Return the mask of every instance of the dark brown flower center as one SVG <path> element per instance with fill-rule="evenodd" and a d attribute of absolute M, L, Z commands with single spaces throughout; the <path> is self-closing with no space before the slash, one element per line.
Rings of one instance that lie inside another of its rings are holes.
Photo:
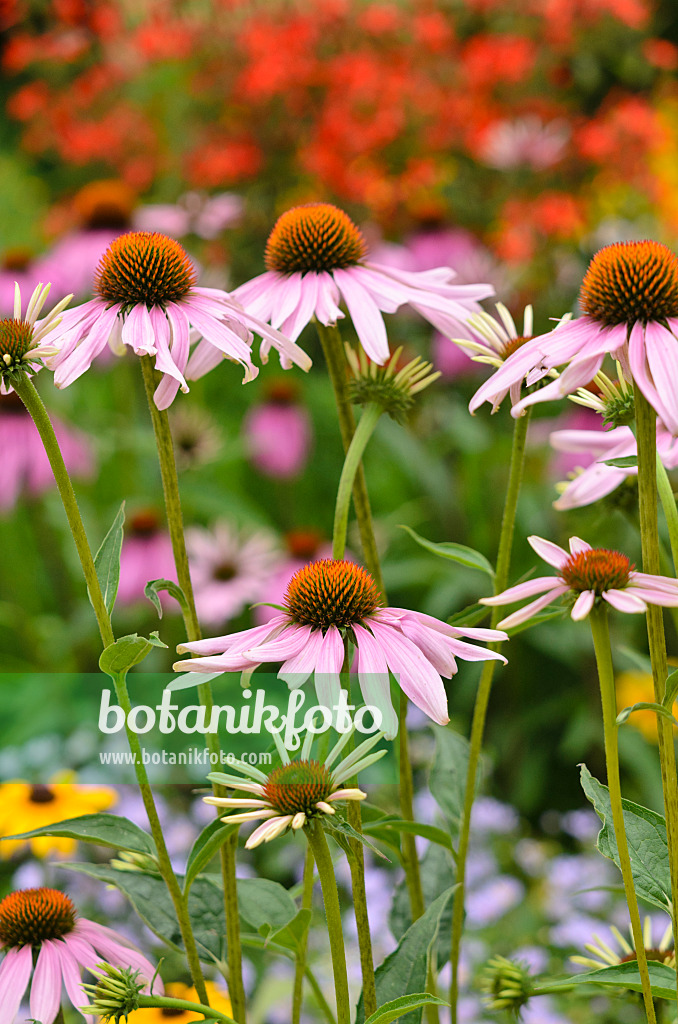
<path fill-rule="evenodd" d="M 132 515 L 129 522 L 129 533 L 133 536 L 143 538 L 148 538 L 154 536 L 160 529 L 161 524 L 159 514 L 153 509 L 142 509 Z"/>
<path fill-rule="evenodd" d="M 73 930 L 76 918 L 75 908 L 71 900 L 63 893 L 54 889 L 41 887 L 13 892 L 0 901 L 0 945 L 7 947 L 18 947 L 27 944 L 34 946 L 48 940 L 61 938 Z"/>
<path fill-rule="evenodd" d="M 49 786 L 42 784 L 37 784 L 32 786 L 29 796 L 29 802 L 36 804 L 45 804 L 53 802 L 56 800 L 56 794 Z"/>
<path fill-rule="evenodd" d="M 297 571 L 289 582 L 284 602 L 293 621 L 323 628 L 332 625 L 343 627 L 359 623 L 382 604 L 381 596 L 371 576 L 360 566 L 344 560 L 325 559 L 314 562 Z"/>
<path fill-rule="evenodd" d="M 332 783 L 330 771 L 325 764 L 315 761 L 294 761 L 271 772 L 266 783 L 263 787 L 265 799 L 269 801 L 275 810 L 282 814 L 292 814 L 303 813 L 309 816 L 317 813 L 315 806 L 317 802 L 326 800 L 333 791 L 334 787 Z"/>
<path fill-rule="evenodd" d="M 327 271 L 354 266 L 367 256 L 366 242 L 361 232 L 346 213 L 329 203 L 313 203 L 291 209 L 280 216 L 269 237 L 265 252 L 265 262 L 268 269 L 285 273 L 313 271 Z"/>
<path fill-rule="evenodd" d="M 214 569 L 212 575 L 214 579 L 220 582 L 227 582 L 233 579 L 237 574 L 237 569 L 232 562 L 225 561 L 217 565 Z"/>
<path fill-rule="evenodd" d="M 75 197 L 74 205 L 84 226 L 91 229 L 109 228 L 113 229 L 128 227 L 136 201 L 135 193 L 125 182 L 114 179 L 93 182 L 83 187 Z"/>
<path fill-rule="evenodd" d="M 647 241 L 614 243 L 601 249 L 592 259 L 581 286 L 580 301 L 584 313 L 605 326 L 662 320 L 678 316 L 678 258 L 672 250 L 657 241 Z"/>
<path fill-rule="evenodd" d="M 102 258 L 96 271 L 95 288 L 99 296 L 110 303 L 121 303 L 125 311 L 134 306 L 144 304 L 149 308 L 156 305 L 164 307 L 168 302 L 177 302 L 184 298 L 196 281 L 195 274 L 191 261 L 181 245 L 173 239 L 159 233 L 138 231 L 122 235 L 113 241 Z"/>
<path fill-rule="evenodd" d="M 571 556 L 560 570 L 560 574 L 565 583 L 573 590 L 581 592 L 592 590 L 598 596 L 611 589 L 623 589 L 628 585 L 631 573 L 634 568 L 627 556 L 619 552 L 605 549 L 591 549 Z"/>

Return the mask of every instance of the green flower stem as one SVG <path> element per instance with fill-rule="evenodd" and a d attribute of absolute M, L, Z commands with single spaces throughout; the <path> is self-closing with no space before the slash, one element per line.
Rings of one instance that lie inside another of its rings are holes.
<path fill-rule="evenodd" d="M 150 356 L 141 356 L 140 360 L 147 399 L 155 436 L 161 473 L 166 513 L 179 585 L 184 593 L 185 602 L 181 604 L 188 641 L 200 640 L 202 636 L 196 610 L 184 535 L 183 518 L 172 435 L 167 411 L 157 409 L 153 396 L 160 379 Z M 246 1014 L 244 985 L 242 978 L 242 959 L 236 876 L 235 852 L 237 848 L 237 834 L 226 840 L 220 850 L 221 870 L 224 888 L 224 903 L 226 922 L 229 977 L 229 992 L 237 1024 L 244 1024 Z M 207 682 L 197 686 L 198 699 L 206 709 L 206 717 L 211 717 L 213 702 L 211 684 Z M 220 752 L 220 743 L 217 733 L 207 732 L 205 740 L 208 753 L 218 759 Z M 224 787 L 213 785 L 214 796 L 225 796 Z"/>
<path fill-rule="evenodd" d="M 309 927 L 307 925 L 300 940 L 296 957 L 292 1004 L 291 1024 L 299 1024 L 301 1013 L 303 994 L 303 982 L 306 969 L 307 947 Z M 308 846 L 304 864 L 302 898 L 302 910 L 311 911 L 312 906 L 315 866 L 312 849 Z"/>
<path fill-rule="evenodd" d="M 414 791 L 411 765 L 409 753 L 409 740 L 406 721 L 408 702 L 406 694 L 400 689 L 398 714 L 399 720 L 399 790 L 401 813 L 404 820 L 414 821 L 413 799 Z M 402 833 L 401 844 L 411 911 L 412 923 L 424 915 L 425 905 L 414 834 Z M 437 1013 L 436 1007 L 431 1008 Z"/>
<path fill-rule="evenodd" d="M 452 1024 L 457 1024 L 458 972 L 464 917 L 466 867 L 470 837 L 470 824 L 487 711 L 494 673 L 497 662 L 493 660 L 484 663 L 479 683 L 472 719 L 467 776 L 457 855 L 457 885 L 453 907 L 451 949 L 452 978 L 449 997 Z M 523 475 L 526 441 L 531 409 L 515 420 L 506 497 L 500 531 L 493 594 L 498 594 L 507 588 L 518 498 Z M 496 605 L 491 612 L 490 627 L 495 628 L 504 611 Z M 499 644 L 488 644 L 488 650 L 499 651 Z"/>
<path fill-rule="evenodd" d="M 34 422 L 39 433 L 56 481 L 82 568 L 104 648 L 110 646 L 115 640 L 108 611 L 100 587 L 92 555 L 71 481 L 60 450 L 59 445 L 46 409 L 31 379 L 26 375 L 13 383 L 14 389 L 26 408 Z"/>
<path fill-rule="evenodd" d="M 205 1004 L 198 1004 L 182 999 L 153 995 L 147 996 L 141 995 L 137 997 L 139 1009 L 154 1008 L 166 1010 L 189 1011 L 202 1014 L 206 1019 L 219 1021 L 228 1024 L 235 1024 L 234 1019 L 216 1010 Z M 168 1013 L 168 1017 L 173 1016 Z"/>
<path fill-rule="evenodd" d="M 158 866 L 173 903 L 183 940 L 193 984 L 201 1001 L 208 1005 L 209 1001 L 190 919 L 187 903 L 173 869 L 155 804 L 152 790 L 143 761 L 141 744 L 138 735 L 126 726 L 127 736 L 131 752 L 134 756 L 135 773 L 150 826 L 157 853 Z M 118 703 L 124 712 L 126 723 L 132 706 L 124 673 L 113 678 Z"/>
<path fill-rule="evenodd" d="M 656 413 L 639 389 L 635 387 L 635 406 L 637 434 L 639 513 L 643 571 L 650 574 L 660 574 L 660 554 L 657 515 Z M 675 936 L 678 926 L 678 782 L 672 722 L 662 716 L 657 716 L 658 741 L 666 822 L 670 873 L 673 898 L 672 922 Z M 655 701 L 660 704 L 663 700 L 668 670 L 662 610 L 658 605 L 648 604 L 646 612 L 649 650 L 651 660 Z"/>
<path fill-rule="evenodd" d="M 658 453 L 656 457 L 656 468 L 658 493 L 668 528 L 670 544 L 675 573 L 678 573 L 678 510 L 666 469 Z"/>
<path fill-rule="evenodd" d="M 346 357 L 339 330 L 336 326 L 327 327 L 316 321 L 316 327 L 325 358 L 328 371 L 333 388 L 344 452 L 348 452 L 355 430 L 355 419 L 347 385 L 347 368 Z M 356 471 L 353 493 L 354 506 L 359 529 L 365 565 L 372 576 L 380 592 L 384 593 L 384 588 L 377 546 L 375 541 L 370 504 L 363 466 L 359 464 Z"/>
<path fill-rule="evenodd" d="M 617 850 L 631 922 L 632 933 L 642 986 L 645 1009 L 649 1024 L 655 1024 L 656 1019 L 643 937 L 642 925 L 636 896 L 624 822 L 619 771 L 615 684 L 606 606 L 601 605 L 593 608 L 589 615 L 599 678 L 602 707 L 607 778 Z"/>
<path fill-rule="evenodd" d="M 351 495 L 355 485 L 356 475 L 361 466 L 361 460 L 366 447 L 382 414 L 382 408 L 375 403 L 368 403 L 364 408 L 346 454 L 338 488 L 335 510 L 332 558 L 343 559 L 345 552 Z"/>
<path fill-rule="evenodd" d="M 312 969 L 307 965 L 305 969 L 305 976 L 316 1000 L 318 1007 L 328 1023 L 329 1024 L 336 1024 L 336 1019 L 325 997 L 321 987 Z"/>
<path fill-rule="evenodd" d="M 322 888 L 332 960 L 337 1010 L 337 1024 L 350 1024 L 350 1004 L 345 951 L 339 900 L 332 859 L 322 825 L 318 819 L 313 819 L 304 829 L 315 859 Z"/>

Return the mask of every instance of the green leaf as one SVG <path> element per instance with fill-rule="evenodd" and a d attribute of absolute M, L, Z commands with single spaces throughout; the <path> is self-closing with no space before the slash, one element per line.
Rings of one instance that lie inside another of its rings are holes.
<path fill-rule="evenodd" d="M 229 825 L 224 823 L 216 817 L 200 834 L 193 845 L 188 858 L 184 885 L 186 893 L 197 876 L 209 863 L 229 836 L 233 834 L 240 826 L 236 824 Z"/>
<path fill-rule="evenodd" d="M 301 952 L 312 917 L 312 912 L 308 909 L 300 909 L 293 919 L 283 928 L 274 933 L 271 937 L 271 941 L 278 946 L 283 946 L 294 954 Z"/>
<path fill-rule="evenodd" d="M 479 552 L 469 547 L 451 542 L 444 542 L 438 543 L 430 541 L 418 534 L 408 526 L 402 524 L 401 528 L 407 531 L 417 544 L 423 548 L 438 556 L 485 573 L 494 579 L 494 569 L 487 559 Z"/>
<path fill-rule="evenodd" d="M 449 851 L 453 852 L 452 842 L 448 833 L 434 826 L 393 817 L 380 820 L 370 823 L 363 823 L 363 832 L 368 834 L 378 839 L 383 839 L 392 845 L 392 839 L 388 833 L 390 832 L 415 834 L 427 839 L 444 847 Z"/>
<path fill-rule="evenodd" d="M 154 580 L 148 582 L 144 589 L 144 594 L 155 607 L 159 618 L 163 618 L 163 610 L 159 595 L 159 591 L 166 591 L 178 602 L 184 613 L 188 611 L 188 602 L 183 590 L 176 582 L 162 578 Z"/>
<path fill-rule="evenodd" d="M 555 991 L 559 988 L 569 989 L 575 986 L 591 984 L 615 988 L 623 988 L 638 992 L 642 992 L 642 985 L 636 961 L 634 960 L 589 972 L 556 979 L 539 979 L 538 986 Z M 676 974 L 674 969 L 663 963 L 649 960 L 647 964 L 650 978 L 652 992 L 654 997 L 676 1001 Z"/>
<path fill-rule="evenodd" d="M 428 993 L 414 993 L 390 1001 L 382 1006 L 368 1018 L 365 1024 L 388 1024 L 411 1011 L 427 1005 L 450 1006 L 445 1001 Z"/>
<path fill-rule="evenodd" d="M 285 928 L 297 915 L 297 907 L 294 900 L 286 889 L 278 883 L 264 878 L 238 879 L 238 903 L 241 916 L 261 935 L 266 937 Z"/>
<path fill-rule="evenodd" d="M 0 837 L 4 839 L 28 839 L 41 836 L 65 837 L 116 849 L 145 854 L 155 857 L 156 851 L 152 837 L 131 821 L 117 815 L 102 813 L 94 813 L 46 825 L 32 831 L 19 834 Z"/>
<path fill-rule="evenodd" d="M 668 676 L 666 681 L 664 697 L 662 702 L 664 707 L 669 711 L 671 711 L 674 702 L 678 696 L 678 668 Z"/>
<path fill-rule="evenodd" d="M 628 800 L 622 799 L 622 808 L 633 877 L 637 895 L 665 911 L 671 910 L 671 887 L 669 869 L 667 837 L 665 820 L 660 814 Z M 603 826 L 598 836 L 597 845 L 600 852 L 619 866 L 618 850 L 612 822 L 611 807 L 608 788 L 592 777 L 585 765 L 581 765 L 581 782 L 584 792 L 601 819 Z"/>
<path fill-rule="evenodd" d="M 448 624 L 458 626 L 464 625 L 469 626 L 474 626 L 483 621 L 490 613 L 489 607 L 482 605 L 477 601 L 461 610 L 447 619 Z"/>
<path fill-rule="evenodd" d="M 468 740 L 450 727 L 432 726 L 436 741 L 436 750 L 429 782 L 431 793 L 448 821 L 453 835 L 457 835 L 462 816 L 468 767 L 469 747 Z"/>
<path fill-rule="evenodd" d="M 120 568 L 120 559 L 123 537 L 125 514 L 125 502 L 123 501 L 117 514 L 94 559 L 95 569 L 106 608 L 110 616 L 114 606 L 118 588 Z"/>
<path fill-rule="evenodd" d="M 106 648 L 102 653 L 99 660 L 99 666 L 102 671 L 114 678 L 126 675 L 130 668 L 144 660 L 153 647 L 168 648 L 159 638 L 156 631 L 148 638 L 133 634 L 122 637 Z"/>
<path fill-rule="evenodd" d="M 420 994 L 426 988 L 428 971 L 442 916 L 451 898 L 452 889 L 448 889 L 433 902 L 424 915 L 415 922 L 404 934 L 397 947 L 375 971 L 377 1002 L 382 1007 L 402 997 Z M 411 1009 L 402 1016 L 406 1024 L 420 1024 L 423 1004 Z M 365 1024 L 362 994 L 357 1009 L 356 1024 Z"/>
<path fill-rule="evenodd" d="M 456 882 L 456 869 L 451 856 L 442 846 L 431 845 L 425 853 L 421 863 L 421 880 L 425 906 L 430 906 L 440 893 L 455 886 Z M 389 928 L 396 939 L 400 940 L 412 923 L 410 900 L 406 881 L 404 878 L 396 888 L 389 916 Z M 440 920 L 437 943 L 438 961 L 443 964 L 449 957 L 451 938 L 452 900 L 450 901 Z"/>
<path fill-rule="evenodd" d="M 603 460 L 602 464 L 616 468 L 637 468 L 638 462 L 637 455 L 615 458 L 607 460 Z"/>
<path fill-rule="evenodd" d="M 83 873 L 104 883 L 115 886 L 126 896 L 142 921 L 163 941 L 172 948 L 182 950 L 182 941 L 176 913 L 164 881 L 159 875 L 141 871 L 120 871 L 107 865 L 99 865 L 83 863 L 68 863 L 61 866 Z M 209 963 L 223 959 L 225 954 L 225 935 L 226 929 L 223 905 L 223 895 L 218 885 L 205 875 L 195 879 L 188 898 L 188 908 L 200 958 Z"/>
<path fill-rule="evenodd" d="M 322 819 L 323 827 L 330 833 L 335 840 L 350 857 L 351 853 L 348 843 L 348 839 L 356 840 L 366 846 L 374 853 L 381 858 L 388 861 L 388 858 L 362 834 L 356 830 L 344 819 L 334 816 L 332 817 L 326 816 Z"/>
<path fill-rule="evenodd" d="M 669 710 L 662 705 L 650 702 L 639 702 L 631 706 L 626 707 L 617 715 L 616 724 L 620 725 L 625 723 L 633 712 L 644 710 L 650 710 L 670 720 L 677 726 L 678 723 Z"/>

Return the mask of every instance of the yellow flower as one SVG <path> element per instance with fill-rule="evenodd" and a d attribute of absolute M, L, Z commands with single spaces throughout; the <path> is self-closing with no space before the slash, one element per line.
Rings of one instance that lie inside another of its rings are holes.
<path fill-rule="evenodd" d="M 195 1021 L 203 1021 L 205 1017 L 201 1013 L 165 1008 L 138 1009 L 129 1014 L 128 1021 L 132 1024 L 188 1024 Z M 230 1000 L 226 991 L 215 983 L 207 980 L 205 984 L 211 1008 L 232 1017 L 232 1009 Z M 165 994 L 170 997 L 200 1003 L 195 989 L 180 983 L 170 983 L 165 986 Z"/>
<path fill-rule="evenodd" d="M 655 702 L 653 683 L 651 674 L 635 670 L 630 670 L 622 673 L 616 677 L 616 689 L 617 711 L 620 712 L 625 708 L 640 702 Z M 626 722 L 639 730 L 646 739 L 657 744 L 657 717 L 654 711 L 648 710 L 643 710 L 632 713 Z"/>
<path fill-rule="evenodd" d="M 34 785 L 23 781 L 12 781 L 0 785 L 0 836 L 28 832 L 62 820 L 105 810 L 117 800 L 117 794 L 113 789 L 99 786 L 61 782 Z M 50 855 L 69 855 L 76 849 L 77 841 L 71 838 L 42 836 L 27 840 L 9 840 L 0 843 L 0 857 L 8 858 L 17 850 L 24 849 L 29 846 L 33 854 L 39 857 Z"/>

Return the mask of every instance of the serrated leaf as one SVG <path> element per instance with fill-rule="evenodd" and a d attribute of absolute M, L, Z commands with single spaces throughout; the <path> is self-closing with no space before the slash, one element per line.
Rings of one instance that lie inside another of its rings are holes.
<path fill-rule="evenodd" d="M 189 855 L 186 868 L 184 891 L 187 892 L 195 879 L 216 854 L 228 837 L 238 830 L 239 824 L 225 825 L 219 818 L 215 818 L 200 834 L 194 843 Z"/>
<path fill-rule="evenodd" d="M 665 708 L 670 711 L 678 695 L 678 669 L 675 669 L 667 678 L 665 686 L 665 691 L 662 703 Z"/>
<path fill-rule="evenodd" d="M 653 711 L 657 714 L 670 720 L 678 726 L 678 723 L 671 713 L 667 708 L 662 705 L 651 702 L 639 702 L 631 706 L 625 708 L 616 716 L 616 724 L 619 725 L 623 724 L 627 721 L 631 714 L 637 711 L 648 710 Z"/>
<path fill-rule="evenodd" d="M 0 837 L 7 840 L 27 839 L 43 836 L 65 837 L 116 849 L 145 854 L 155 857 L 156 851 L 152 837 L 130 820 L 116 815 L 104 813 L 93 813 L 43 826 L 28 832 Z"/>
<path fill-rule="evenodd" d="M 616 468 L 637 468 L 638 464 L 638 460 L 636 455 L 631 456 L 615 458 L 607 460 L 603 460 L 601 464 Z"/>
<path fill-rule="evenodd" d="M 408 526 L 404 525 L 400 527 L 407 531 L 417 544 L 426 550 L 438 556 L 485 573 L 494 579 L 494 569 L 486 557 L 479 552 L 469 547 L 451 542 L 432 542 L 421 536 Z"/>
<path fill-rule="evenodd" d="M 365 1024 L 389 1024 L 411 1011 L 427 1005 L 450 1006 L 448 1003 L 436 996 L 432 996 L 428 993 L 413 993 L 387 1002 L 368 1018 Z"/>
<path fill-rule="evenodd" d="M 106 608 L 110 616 L 114 606 L 118 588 L 120 569 L 120 558 L 123 539 L 125 515 L 125 502 L 123 501 L 117 514 L 110 528 L 96 554 L 94 560 L 95 569 Z"/>
<path fill-rule="evenodd" d="M 388 858 L 362 834 L 355 829 L 344 819 L 333 816 L 324 816 L 322 822 L 325 830 L 329 832 L 347 854 L 350 855 L 350 848 L 346 842 L 350 839 L 355 840 L 361 843 L 382 859 L 388 861 Z M 342 838 L 345 842 L 341 842 Z"/>
<path fill-rule="evenodd" d="M 103 651 L 99 660 L 99 666 L 102 671 L 114 678 L 126 675 L 130 668 L 144 660 L 153 647 L 167 647 L 155 633 L 148 638 L 133 634 L 121 637 Z"/>
<path fill-rule="evenodd" d="M 624 823 L 634 883 L 638 896 L 667 912 L 671 910 L 671 889 L 665 819 L 660 814 L 626 799 L 622 799 Z M 612 822 L 612 814 L 608 788 L 592 776 L 585 765 L 581 765 L 581 784 L 585 794 L 595 809 L 603 824 L 597 840 L 598 851 L 619 865 L 618 850 Z"/>
<path fill-rule="evenodd" d="M 623 988 L 642 993 L 642 985 L 636 960 L 581 974 L 576 974 L 562 978 L 550 979 L 539 978 L 539 986 L 555 992 L 558 988 L 569 989 L 575 986 L 593 984 L 606 987 Z M 647 964 L 650 978 L 652 993 L 655 998 L 669 999 L 676 1002 L 676 973 L 674 969 L 661 962 L 649 960 Z"/>
<path fill-rule="evenodd" d="M 188 602 L 182 588 L 176 582 L 163 578 L 148 581 L 144 589 L 144 595 L 155 607 L 159 618 L 163 618 L 163 610 L 159 595 L 159 591 L 165 591 L 175 598 L 184 612 L 188 611 Z"/>
<path fill-rule="evenodd" d="M 421 993 L 426 987 L 428 971 L 436 941 L 441 918 L 447 907 L 453 891 L 449 889 L 437 898 L 428 909 L 404 934 L 397 947 L 375 971 L 377 1001 L 382 1007 L 398 998 Z M 402 1016 L 406 1024 L 421 1024 L 422 1009 L 421 1005 L 416 1009 L 411 1009 Z M 365 1024 L 362 994 L 357 1009 L 356 1024 Z"/>

